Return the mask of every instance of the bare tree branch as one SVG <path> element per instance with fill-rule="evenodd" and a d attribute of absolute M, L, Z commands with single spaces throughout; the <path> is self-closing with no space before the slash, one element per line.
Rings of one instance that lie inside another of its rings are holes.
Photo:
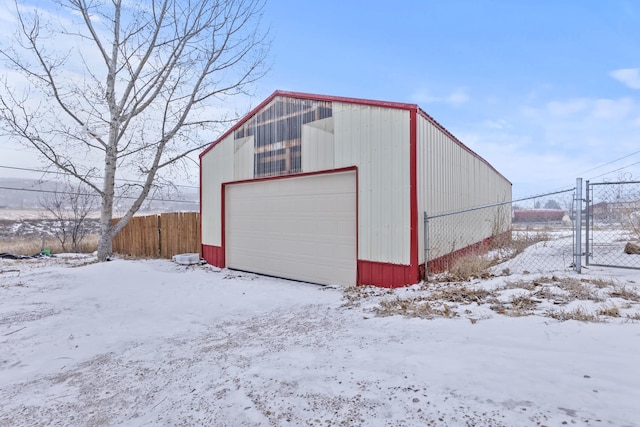
<path fill-rule="evenodd" d="M 210 139 L 198 137 L 202 131 L 211 136 L 218 125 L 229 122 L 227 116 L 210 113 L 220 100 L 243 93 L 267 71 L 266 58 L 269 45 L 266 31 L 260 29 L 264 0 L 157 0 L 139 3 L 120 0 L 54 0 L 55 10 L 26 5 L 15 0 L 17 38 L 11 46 L 0 45 L 0 59 L 21 78 L 18 85 L 9 83 L 6 77 L 0 91 L 0 126 L 5 133 L 37 151 L 45 161 L 69 174 L 101 197 L 101 236 L 99 244 L 99 259 L 104 260 L 111 254 L 111 239 L 139 209 L 155 186 L 159 171 L 166 169 L 207 145 Z M 121 220 L 115 226 L 112 222 L 117 177 L 135 174 L 144 184 L 127 189 L 135 192 L 134 198 Z M 102 163 L 102 184 L 95 185 L 95 161 Z M 20 85 L 27 87 L 29 96 L 20 95 Z"/>

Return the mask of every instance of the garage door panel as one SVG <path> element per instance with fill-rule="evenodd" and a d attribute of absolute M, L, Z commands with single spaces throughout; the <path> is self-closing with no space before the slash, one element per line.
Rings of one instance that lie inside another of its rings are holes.
<path fill-rule="evenodd" d="M 355 171 L 351 171 L 228 185 L 226 189 L 225 236 L 227 267 L 318 283 L 351 285 L 356 283 L 356 186 Z"/>

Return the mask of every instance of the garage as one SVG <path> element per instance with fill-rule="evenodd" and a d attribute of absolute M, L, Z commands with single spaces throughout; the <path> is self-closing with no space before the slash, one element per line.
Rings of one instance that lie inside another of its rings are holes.
<path fill-rule="evenodd" d="M 393 102 L 276 91 L 212 142 L 200 155 L 201 256 L 211 265 L 318 283 L 396 287 L 418 283 L 430 268 L 434 273 L 480 243 L 510 230 L 510 219 L 501 223 L 498 230 L 491 227 L 494 212 L 471 210 L 463 224 L 449 220 L 428 224 L 423 221 L 426 214 L 433 215 L 511 200 L 511 183 L 487 162 L 457 139 L 417 105 Z M 427 245 L 427 237 L 438 245 Z"/>
<path fill-rule="evenodd" d="M 224 184 L 224 242 L 226 263 L 229 268 L 320 284 L 356 285 L 357 280 L 357 206 L 356 170 L 305 174 Z"/>

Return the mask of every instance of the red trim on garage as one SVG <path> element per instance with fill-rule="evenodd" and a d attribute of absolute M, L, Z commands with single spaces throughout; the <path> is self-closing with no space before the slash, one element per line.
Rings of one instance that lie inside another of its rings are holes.
<path fill-rule="evenodd" d="M 221 254 L 220 254 L 222 265 L 226 267 L 226 254 L 225 247 L 226 231 L 225 226 L 226 198 L 225 193 L 226 187 L 223 183 L 221 186 L 221 247 Z"/>
<path fill-rule="evenodd" d="M 407 284 L 411 284 L 419 282 L 421 278 L 419 268 L 419 255 L 418 234 L 419 230 L 418 223 L 418 200 L 417 177 L 417 108 L 410 110 L 410 156 L 409 160 L 410 180 L 410 271 L 411 275 Z"/>
<path fill-rule="evenodd" d="M 358 285 L 371 285 L 380 287 L 391 288 L 401 287 L 416 283 L 418 282 L 413 279 L 414 275 L 414 270 L 413 266 L 370 261 L 362 260 L 358 260 L 358 266 L 359 280 Z"/>
<path fill-rule="evenodd" d="M 208 263 L 217 267 L 224 268 L 225 266 L 225 258 L 224 251 L 222 247 L 215 246 L 202 244 L 201 246 L 202 250 L 202 256 Z"/>
<path fill-rule="evenodd" d="M 243 180 L 226 182 L 222 184 L 222 186 L 238 184 L 247 183 L 254 183 L 262 181 L 267 181 L 308 176 L 316 175 L 320 175 L 353 171 L 356 171 L 356 181 L 357 179 L 357 166 L 351 166 L 349 167 L 340 168 L 325 170 L 292 174 L 280 175 L 265 177 Z"/>

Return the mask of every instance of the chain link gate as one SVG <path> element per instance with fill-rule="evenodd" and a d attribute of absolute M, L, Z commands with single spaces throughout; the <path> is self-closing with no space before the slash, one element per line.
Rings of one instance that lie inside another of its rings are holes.
<path fill-rule="evenodd" d="M 586 218 L 585 259 L 586 265 L 640 269 L 640 181 L 590 183 L 586 181 Z"/>

